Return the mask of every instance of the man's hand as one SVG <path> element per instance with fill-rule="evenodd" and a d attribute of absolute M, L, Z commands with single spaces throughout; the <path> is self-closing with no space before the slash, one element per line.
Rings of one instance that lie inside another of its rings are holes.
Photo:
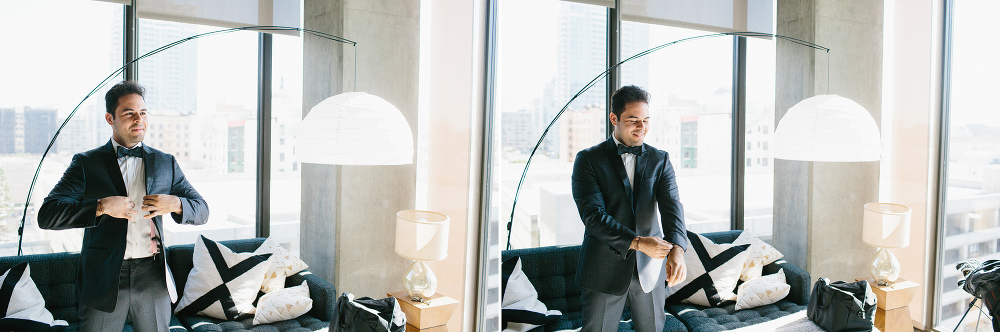
<path fill-rule="evenodd" d="M 635 250 L 639 251 L 655 259 L 664 259 L 674 246 L 671 243 L 667 242 L 661 238 L 655 237 L 643 237 L 639 236 L 637 241 L 635 241 Z"/>
<path fill-rule="evenodd" d="M 686 279 L 686 266 L 684 260 L 684 250 L 679 246 L 673 246 L 666 260 L 666 271 L 668 287 L 672 287 L 682 282 Z"/>
<path fill-rule="evenodd" d="M 132 200 L 124 196 L 110 196 L 98 200 L 96 212 L 96 216 L 107 215 L 115 218 L 128 219 L 137 212 L 133 209 L 135 206 Z"/>
<path fill-rule="evenodd" d="M 156 216 L 163 215 L 170 213 L 182 214 L 182 210 L 181 203 L 178 197 L 172 195 L 158 194 L 156 195 L 147 195 L 143 197 L 143 205 L 142 210 L 150 213 L 146 215 L 142 218 L 152 218 Z"/>

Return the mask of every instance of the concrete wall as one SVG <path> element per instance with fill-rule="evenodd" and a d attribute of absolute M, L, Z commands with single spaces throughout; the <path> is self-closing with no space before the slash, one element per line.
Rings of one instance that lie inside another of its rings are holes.
<path fill-rule="evenodd" d="M 774 245 L 792 263 L 806 268 L 814 278 L 827 277 L 836 280 L 851 280 L 868 275 L 867 266 L 875 250 L 861 241 L 861 226 L 864 204 L 878 200 L 879 162 L 830 163 L 775 160 Z M 867 109 L 879 124 L 881 113 L 883 5 L 881 1 L 779 0 L 777 7 L 777 34 L 805 40 L 831 49 L 830 54 L 787 42 L 777 42 L 776 105 L 778 120 L 794 104 L 806 98 L 822 94 L 835 94 L 854 100 Z"/>
<path fill-rule="evenodd" d="M 349 292 L 358 296 L 385 297 L 386 292 L 400 290 L 402 278 L 409 262 L 394 253 L 395 213 L 401 210 L 414 209 L 415 200 L 416 164 L 388 166 L 335 166 L 303 164 L 301 238 L 303 259 L 311 264 L 312 272 L 333 282 L 339 291 Z M 306 36 L 304 54 L 304 88 L 303 113 L 323 99 L 344 91 L 362 91 L 381 97 L 396 106 L 406 118 L 417 137 L 417 90 L 419 42 L 419 1 L 365 0 L 306 0 L 304 6 L 306 28 L 345 37 L 357 42 L 357 59 L 351 46 L 336 46 L 333 42 Z M 357 89 L 353 85 L 353 68 L 357 65 Z"/>

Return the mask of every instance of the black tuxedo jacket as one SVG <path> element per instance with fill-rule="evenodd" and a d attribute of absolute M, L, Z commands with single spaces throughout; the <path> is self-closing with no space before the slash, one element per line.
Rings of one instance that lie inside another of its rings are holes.
<path fill-rule="evenodd" d="M 78 274 L 77 291 L 79 303 L 95 309 L 109 312 L 115 309 L 120 271 L 126 247 L 127 220 L 104 215 L 96 217 L 97 200 L 111 196 L 127 196 L 126 188 L 111 140 L 107 144 L 92 150 L 74 155 L 71 163 L 60 180 L 45 199 L 38 213 L 38 223 L 41 228 L 54 230 L 85 228 Z M 169 194 L 179 197 L 182 207 L 182 215 L 171 213 L 174 222 L 181 224 L 205 224 L 209 215 L 209 209 L 205 201 L 185 178 L 173 156 L 151 148 L 144 144 L 144 169 L 147 195 L 158 194 Z M 171 274 L 164 261 L 165 281 L 173 301 L 176 301 L 176 288 Z M 152 218 L 162 240 L 162 215 Z M 160 253 L 166 253 L 160 242 Z"/>
<path fill-rule="evenodd" d="M 627 291 L 632 275 L 636 269 L 636 255 L 629 247 L 641 226 L 652 230 L 653 234 L 638 234 L 645 236 L 662 235 L 663 239 L 687 249 L 686 230 L 673 169 L 666 153 L 644 143 L 642 156 L 637 156 L 634 177 L 635 186 L 630 185 L 624 165 L 614 140 L 610 137 L 604 142 L 579 152 L 576 157 L 572 175 L 572 193 L 586 230 L 583 241 L 576 280 L 581 287 L 607 294 L 622 295 Z M 661 281 L 665 270 L 661 268 Z M 652 223 L 660 222 L 660 227 Z M 657 221 L 657 211 L 660 217 Z"/>

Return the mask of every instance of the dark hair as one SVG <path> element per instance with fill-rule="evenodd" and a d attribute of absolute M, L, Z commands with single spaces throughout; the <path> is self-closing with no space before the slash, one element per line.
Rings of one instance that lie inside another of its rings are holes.
<path fill-rule="evenodd" d="M 141 97 L 144 97 L 145 88 L 135 81 L 122 81 L 110 88 L 105 97 L 106 105 L 106 112 L 112 115 L 113 119 L 115 116 L 115 110 L 117 110 L 119 98 L 131 94 L 137 94 Z"/>
<path fill-rule="evenodd" d="M 620 117 L 627 104 L 633 102 L 644 102 L 648 104 L 650 97 L 649 93 L 639 87 L 633 85 L 629 85 L 620 88 L 613 94 L 612 99 L 611 111 L 615 114 L 616 117 Z"/>

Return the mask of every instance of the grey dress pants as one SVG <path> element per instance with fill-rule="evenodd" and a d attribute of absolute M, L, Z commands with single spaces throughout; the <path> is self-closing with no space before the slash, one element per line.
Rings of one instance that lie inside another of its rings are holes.
<path fill-rule="evenodd" d="M 80 305 L 79 312 L 81 332 L 122 332 L 127 318 L 135 332 L 147 332 L 168 331 L 171 314 L 171 304 L 169 294 L 166 288 L 165 275 L 162 253 L 155 256 L 146 258 L 124 260 L 119 275 L 120 279 L 115 309 L 111 313 Z"/>
<path fill-rule="evenodd" d="M 617 331 L 626 303 L 629 307 L 635 332 L 661 332 L 664 326 L 665 318 L 665 306 L 666 291 L 664 283 L 660 282 L 648 293 L 644 293 L 637 274 L 633 272 L 630 284 L 626 293 L 622 295 L 612 295 L 582 288 L 581 300 L 583 307 L 583 325 L 581 332 Z"/>

